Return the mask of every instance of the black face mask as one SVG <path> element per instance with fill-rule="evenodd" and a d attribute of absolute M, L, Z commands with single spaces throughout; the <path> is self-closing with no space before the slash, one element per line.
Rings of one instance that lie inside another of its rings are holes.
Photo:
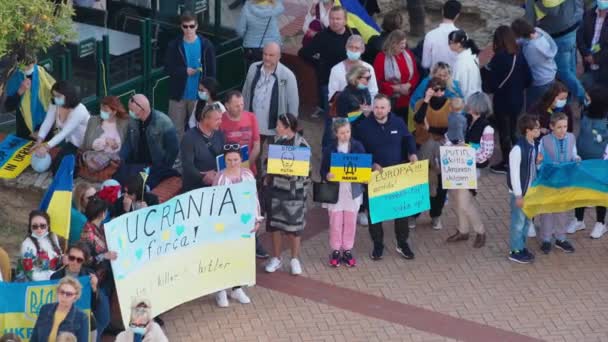
<path fill-rule="evenodd" d="M 441 107 L 445 103 L 446 99 L 445 97 L 439 97 L 433 96 L 430 100 L 430 105 L 435 109 L 437 109 Z"/>

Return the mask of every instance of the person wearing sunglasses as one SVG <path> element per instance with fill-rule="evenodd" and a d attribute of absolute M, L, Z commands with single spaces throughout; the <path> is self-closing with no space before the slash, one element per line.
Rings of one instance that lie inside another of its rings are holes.
<path fill-rule="evenodd" d="M 222 154 L 222 148 L 225 143 L 225 138 L 223 133 L 219 130 L 222 119 L 222 114 L 219 105 L 213 104 L 209 104 L 200 111 L 196 113 L 197 126 L 186 133 L 180 147 L 182 164 L 182 191 L 185 192 L 203 187 L 212 185 L 214 178 L 215 180 L 217 167 L 216 157 Z"/>
<path fill-rule="evenodd" d="M 165 114 L 152 108 L 147 97 L 142 94 L 135 94 L 128 100 L 128 107 L 130 118 L 127 130 L 127 138 L 123 141 L 120 153 L 121 164 L 117 171 L 112 178 L 125 185 L 133 176 L 139 173 L 149 166 L 149 176 L 146 182 L 152 190 L 163 180 L 180 174 L 173 169 L 178 153 L 179 145 L 175 126 L 169 117 Z"/>
<path fill-rule="evenodd" d="M 126 330 L 117 335 L 115 342 L 131 342 L 135 341 L 144 342 L 167 342 L 169 341 L 162 329 L 152 318 L 151 305 L 150 300 L 143 298 L 134 298 L 132 302 L 131 309 L 130 322 Z"/>
<path fill-rule="evenodd" d="M 354 65 L 347 73 L 345 79 L 349 82 L 343 91 L 338 94 L 336 105 L 336 109 L 337 117 L 346 118 L 352 123 L 353 127 L 356 127 L 360 121 L 371 113 L 372 109 L 371 103 L 372 99 L 369 88 L 372 77 L 370 69 L 362 65 Z M 335 136 L 331 133 L 333 137 L 327 142 L 325 148 L 329 147 L 335 141 Z M 331 127 L 329 132 L 334 132 Z"/>
<path fill-rule="evenodd" d="M 78 280 L 70 276 L 66 276 L 60 280 L 57 289 L 57 303 L 52 303 L 46 304 L 41 307 L 34 327 L 30 339 L 31 342 L 40 342 L 55 341 L 60 332 L 68 332 L 74 334 L 78 341 L 89 341 L 89 319 L 87 314 L 83 311 L 75 306 L 82 293 L 82 285 Z"/>
<path fill-rule="evenodd" d="M 63 253 L 57 235 L 51 232 L 50 221 L 49 215 L 45 212 L 37 210 L 32 210 L 29 215 L 29 220 L 28 235 L 22 243 L 21 248 L 20 260 L 18 264 L 17 280 L 36 281 L 49 280 L 52 273 L 61 266 L 61 257 Z"/>
<path fill-rule="evenodd" d="M 180 18 L 180 24 L 183 34 L 177 37 L 168 44 L 165 59 L 165 69 L 169 76 L 169 106 L 168 113 L 174 124 L 177 132 L 179 142 L 181 142 L 189 117 L 196 105 L 198 98 L 198 90 L 199 80 L 205 77 L 216 77 L 216 52 L 213 43 L 202 35 L 197 34 L 198 25 L 196 16 L 189 12 L 184 12 Z"/>

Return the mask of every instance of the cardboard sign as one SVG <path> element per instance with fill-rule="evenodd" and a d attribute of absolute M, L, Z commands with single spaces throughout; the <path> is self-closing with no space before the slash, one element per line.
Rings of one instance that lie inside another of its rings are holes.
<path fill-rule="evenodd" d="M 475 149 L 468 146 L 441 146 L 440 149 L 441 169 L 442 183 L 444 189 L 477 189 L 477 175 L 475 158 L 476 156 Z"/>
<path fill-rule="evenodd" d="M 269 145 L 268 160 L 268 168 L 267 173 L 272 174 L 296 176 L 309 176 L 311 150 L 309 148 L 284 145 Z"/>
<path fill-rule="evenodd" d="M 332 153 L 331 156 L 330 172 L 336 177 L 331 181 L 342 182 L 349 182 L 366 183 L 370 180 L 371 176 L 372 154 L 356 154 Z"/>

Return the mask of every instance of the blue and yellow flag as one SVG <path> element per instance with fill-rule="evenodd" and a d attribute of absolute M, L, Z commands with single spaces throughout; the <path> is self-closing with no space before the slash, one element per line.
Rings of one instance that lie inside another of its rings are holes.
<path fill-rule="evenodd" d="M 31 87 L 22 95 L 20 103 L 20 111 L 24 121 L 30 132 L 35 132 L 42 123 L 45 117 L 49 105 L 51 101 L 51 89 L 55 82 L 54 78 L 41 66 L 35 65 L 31 78 Z M 26 76 L 22 71 L 16 70 L 10 78 L 7 84 L 7 95 L 12 96 L 16 94 L 22 82 Z"/>
<path fill-rule="evenodd" d="M 367 43 L 370 38 L 375 35 L 379 35 L 381 30 L 372 17 L 369 16 L 364 7 L 360 4 L 358 0 L 336 0 L 334 5 L 341 6 L 347 10 L 348 14 L 347 23 L 349 27 L 357 29 L 366 43 Z"/>
<path fill-rule="evenodd" d="M 527 217 L 531 218 L 540 214 L 564 212 L 578 207 L 595 206 L 608 206 L 608 160 L 584 160 L 586 161 L 560 164 L 544 164 L 541 168 L 537 177 L 524 197 L 524 205 L 523 210 Z"/>
<path fill-rule="evenodd" d="M 74 155 L 66 155 L 63 159 L 54 177 L 53 181 L 47 190 L 40 204 L 39 209 L 48 213 L 51 219 L 52 232 L 68 240 L 69 236 L 72 200 L 73 178 L 75 159 Z"/>
<path fill-rule="evenodd" d="M 309 176 L 311 150 L 307 147 L 298 147 L 286 145 L 269 145 L 268 160 L 267 173 L 272 174 L 296 176 Z"/>
<path fill-rule="evenodd" d="M 58 280 L 53 280 L 49 281 L 45 281 L 17 283 L 0 282 L 0 335 L 10 333 L 14 333 L 23 341 L 29 341 L 41 307 L 46 304 L 57 302 L 57 286 Z M 89 315 L 91 311 L 91 292 L 90 281 L 87 276 L 78 278 L 82 286 L 82 291 L 80 299 L 74 304 Z"/>
<path fill-rule="evenodd" d="M 30 150 L 34 145 L 33 141 L 17 137 L 17 136 L 10 134 L 0 143 L 0 178 L 9 179 L 17 178 L 31 163 L 31 157 Z"/>

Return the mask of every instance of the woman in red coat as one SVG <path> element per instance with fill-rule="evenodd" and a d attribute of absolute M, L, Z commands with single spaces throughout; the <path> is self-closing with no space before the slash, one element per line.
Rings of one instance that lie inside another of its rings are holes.
<path fill-rule="evenodd" d="M 395 30 L 389 34 L 383 46 L 383 50 L 376 57 L 374 63 L 374 68 L 379 88 L 379 92 L 385 94 L 391 98 L 393 112 L 404 119 L 407 124 L 408 108 L 411 94 L 413 93 L 419 82 L 420 77 L 414 55 L 407 48 L 407 38 L 405 33 L 400 30 Z"/>

